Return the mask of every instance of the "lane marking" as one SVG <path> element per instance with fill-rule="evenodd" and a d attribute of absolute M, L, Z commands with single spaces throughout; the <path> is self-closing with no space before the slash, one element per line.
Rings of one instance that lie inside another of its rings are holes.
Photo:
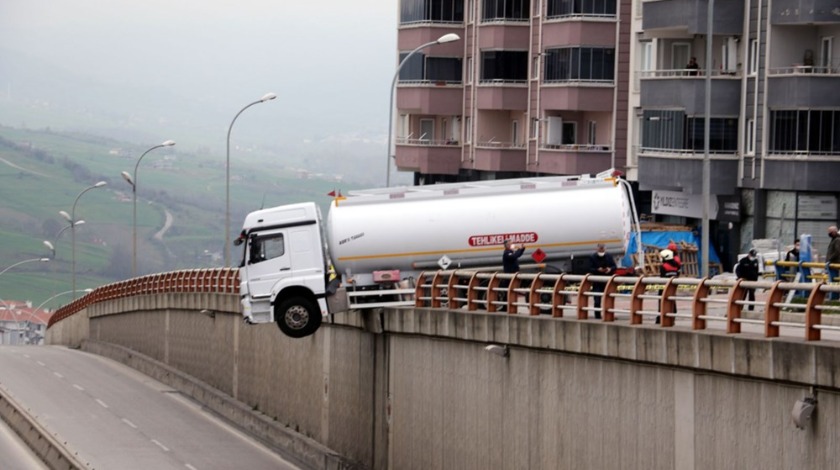
<path fill-rule="evenodd" d="M 45 367 L 46 365 L 45 363 L 39 360 L 35 362 L 40 366 Z"/>
<path fill-rule="evenodd" d="M 60 379 L 63 379 L 64 377 L 61 373 L 57 372 L 53 372 L 56 377 Z"/>
<path fill-rule="evenodd" d="M 132 422 L 127 419 L 123 418 L 122 417 L 122 421 L 129 426 L 134 429 L 135 429 L 139 428 Z"/>
<path fill-rule="evenodd" d="M 190 464 L 186 463 L 185 466 L 187 468 L 191 470 L 196 470 L 198 469 Z"/>
<path fill-rule="evenodd" d="M 151 440 L 151 441 L 161 448 L 163 451 L 167 452 L 171 449 L 169 449 L 161 443 L 158 441 L 154 439 Z"/>
<path fill-rule="evenodd" d="M 96 399 L 95 401 L 103 407 L 107 409 L 109 407 L 105 402 L 100 399 Z"/>
<path fill-rule="evenodd" d="M 80 391 L 84 391 L 85 389 L 81 386 L 77 384 L 73 384 L 73 387 Z"/>

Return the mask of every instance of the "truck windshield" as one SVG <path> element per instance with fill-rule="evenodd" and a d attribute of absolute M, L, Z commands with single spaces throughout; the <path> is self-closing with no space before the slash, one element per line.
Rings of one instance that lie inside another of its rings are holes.
<path fill-rule="evenodd" d="M 284 238 L 282 233 L 262 236 L 252 236 L 249 242 L 248 259 L 248 264 L 253 264 L 282 256 L 285 253 Z"/>

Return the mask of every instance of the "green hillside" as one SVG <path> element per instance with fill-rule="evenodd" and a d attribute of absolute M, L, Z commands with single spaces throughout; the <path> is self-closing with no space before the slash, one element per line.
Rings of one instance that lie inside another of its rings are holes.
<path fill-rule="evenodd" d="M 0 271 L 18 261 L 50 255 L 42 240 L 50 240 L 56 247 L 56 258 L 48 263 L 26 263 L 0 276 L 0 298 L 7 300 L 31 300 L 35 306 L 55 294 L 72 288 L 72 230 L 64 230 L 60 238 L 55 236 L 70 225 L 58 211 L 72 212 L 74 202 L 82 191 L 100 181 L 106 181 L 106 186 L 87 191 L 77 200 L 75 218 L 86 222 L 76 228 L 76 289 L 90 288 L 131 277 L 132 231 L 132 187 L 119 175 L 123 170 L 133 174 L 138 157 L 157 142 L 142 147 L 87 135 L 72 135 L 43 131 L 24 130 L 0 126 L 0 241 Z M 225 156 L 223 148 L 214 155 L 179 152 L 177 145 L 148 153 L 141 162 L 137 174 L 138 201 L 137 205 L 138 275 L 179 269 L 223 266 L 225 205 Z M 317 201 L 325 211 L 330 199 L 326 194 L 334 189 L 351 190 L 353 186 L 307 176 L 285 164 L 294 159 L 268 155 L 231 144 L 231 234 L 235 237 L 247 212 L 263 207 L 305 201 Z M 168 212 L 172 223 L 159 241 L 153 236 L 164 227 Z M 46 307 L 55 307 L 71 299 L 69 295 L 56 298 Z"/>

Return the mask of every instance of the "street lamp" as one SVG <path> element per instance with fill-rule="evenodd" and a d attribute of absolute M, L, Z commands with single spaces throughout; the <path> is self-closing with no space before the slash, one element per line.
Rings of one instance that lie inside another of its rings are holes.
<path fill-rule="evenodd" d="M 396 85 L 400 70 L 411 56 L 425 48 L 433 45 L 451 42 L 459 40 L 461 37 L 454 33 L 448 33 L 433 41 L 421 45 L 414 49 L 401 60 L 395 72 L 392 82 L 390 92 L 389 115 L 387 149 L 386 148 L 387 158 L 386 187 L 390 187 L 391 149 L 392 135 L 394 99 Z"/>
<path fill-rule="evenodd" d="M 227 134 L 226 161 L 226 200 L 225 223 L 225 241 L 224 245 L 225 267 L 230 266 L 230 181 L 230 137 L 233 125 L 240 114 L 250 107 L 254 105 L 268 101 L 273 100 L 277 97 L 275 93 L 267 93 L 258 100 L 250 103 L 241 109 L 234 117 L 230 124 Z"/>
<path fill-rule="evenodd" d="M 171 140 L 167 140 L 162 143 L 152 147 L 145 151 L 138 159 L 135 165 L 133 175 L 125 171 L 121 172 L 122 177 L 132 186 L 133 198 L 133 203 L 132 258 L 132 277 L 136 276 L 137 240 L 137 172 L 140 162 L 146 154 L 158 148 L 173 146 L 175 145 L 175 141 Z"/>
<path fill-rule="evenodd" d="M 26 263 L 34 262 L 38 261 L 43 262 L 49 262 L 51 258 L 45 257 L 41 258 L 34 258 L 21 261 L 15 263 L 0 271 L 0 276 L 5 273 L 11 269 Z"/>
<path fill-rule="evenodd" d="M 87 192 L 93 189 L 102 187 L 108 184 L 104 181 L 99 181 L 97 183 L 82 190 L 75 199 L 72 207 L 71 214 L 67 214 L 64 210 L 58 213 L 70 223 L 72 239 L 72 290 L 74 295 L 73 299 L 75 300 L 76 282 L 76 272 L 75 263 L 76 259 L 75 252 L 75 226 L 81 224 L 78 224 L 75 218 L 75 212 L 76 206 L 80 198 Z"/>

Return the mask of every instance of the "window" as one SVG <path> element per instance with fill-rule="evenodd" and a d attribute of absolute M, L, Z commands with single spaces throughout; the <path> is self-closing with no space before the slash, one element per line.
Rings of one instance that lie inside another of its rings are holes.
<path fill-rule="evenodd" d="M 654 59 L 653 52 L 653 41 L 644 41 L 641 45 L 640 70 L 645 71 L 649 71 L 654 69 L 653 64 L 654 64 L 653 59 Z"/>
<path fill-rule="evenodd" d="M 481 54 L 482 65 L 481 74 L 481 81 L 527 81 L 528 51 L 483 51 Z"/>
<path fill-rule="evenodd" d="M 644 110 L 643 115 L 642 138 L 642 148 L 681 151 L 688 151 L 692 153 L 704 151 L 705 120 L 703 116 L 692 117 L 686 116 L 683 111 L 667 110 Z M 724 153 L 733 153 L 737 151 L 738 119 L 734 117 L 712 117 L 710 121 L 710 151 Z"/>
<path fill-rule="evenodd" d="M 531 78 L 534 79 L 538 79 L 539 77 L 539 55 L 533 56 L 531 68 L 532 69 Z"/>
<path fill-rule="evenodd" d="M 474 14 L 475 2 L 472 0 L 468 0 L 467 6 L 468 14 L 468 22 L 471 23 L 474 21 Z"/>
<path fill-rule="evenodd" d="M 403 65 L 399 73 L 399 82 L 421 81 L 461 83 L 462 77 L 462 60 L 459 58 L 437 57 L 427 57 L 422 53 L 414 53 Z M 407 53 L 400 53 L 400 62 L 409 54 Z"/>
<path fill-rule="evenodd" d="M 530 133 L 530 139 L 535 139 L 538 137 L 538 133 L 539 119 L 535 118 L 532 118 L 530 122 L 531 122 Z"/>
<path fill-rule="evenodd" d="M 672 44 L 671 69 L 674 70 L 678 70 L 686 68 L 691 56 L 691 46 L 689 43 L 681 42 L 676 42 Z"/>
<path fill-rule="evenodd" d="M 750 118 L 747 122 L 745 137 L 746 141 L 744 146 L 747 155 L 755 155 L 755 120 Z"/>
<path fill-rule="evenodd" d="M 467 63 L 467 83 L 472 85 L 473 81 L 473 57 L 469 57 Z"/>
<path fill-rule="evenodd" d="M 613 48 L 562 48 L 546 50 L 544 73 L 544 79 L 545 83 L 575 81 L 606 81 L 610 82 L 614 80 L 615 56 Z"/>
<path fill-rule="evenodd" d="M 750 42 L 749 55 L 749 66 L 748 71 L 749 75 L 753 75 L 757 74 L 758 68 L 758 40 L 753 38 Z"/>
<path fill-rule="evenodd" d="M 591 145 L 595 145 L 596 143 L 596 135 L 597 125 L 596 121 L 589 121 L 588 124 L 588 144 Z"/>
<path fill-rule="evenodd" d="M 463 23 L 463 0 L 402 0 L 401 4 L 400 19 L 401 24 L 438 22 L 449 23 Z"/>
<path fill-rule="evenodd" d="M 255 264 L 267 260 L 273 259 L 282 256 L 285 252 L 283 233 L 263 236 L 253 236 L 250 241 L 248 264 Z"/>
<path fill-rule="evenodd" d="M 770 114 L 770 140 L 769 144 L 771 153 L 791 153 L 836 154 L 840 153 L 840 110 L 773 110 Z"/>
<path fill-rule="evenodd" d="M 434 140 L 434 119 L 420 119 L 420 133 L 419 140 L 423 142 L 427 143 Z"/>
<path fill-rule="evenodd" d="M 577 131 L 576 122 L 568 122 L 564 121 L 562 127 L 562 145 L 573 145 L 577 143 Z"/>
<path fill-rule="evenodd" d="M 616 0 L 547 0 L 547 18 L 553 18 L 575 16 L 609 16 L 611 17 L 616 15 Z"/>
<path fill-rule="evenodd" d="M 517 146 L 518 144 L 518 135 L 519 131 L 518 126 L 518 122 L 517 120 L 513 120 L 511 124 L 511 141 L 513 146 Z"/>
<path fill-rule="evenodd" d="M 824 68 L 826 74 L 831 72 L 832 63 L 833 37 L 823 37 L 821 42 L 820 61 L 820 66 Z"/>
<path fill-rule="evenodd" d="M 483 0 L 482 7 L 482 21 L 509 20 L 527 20 L 530 9 L 530 0 Z"/>

